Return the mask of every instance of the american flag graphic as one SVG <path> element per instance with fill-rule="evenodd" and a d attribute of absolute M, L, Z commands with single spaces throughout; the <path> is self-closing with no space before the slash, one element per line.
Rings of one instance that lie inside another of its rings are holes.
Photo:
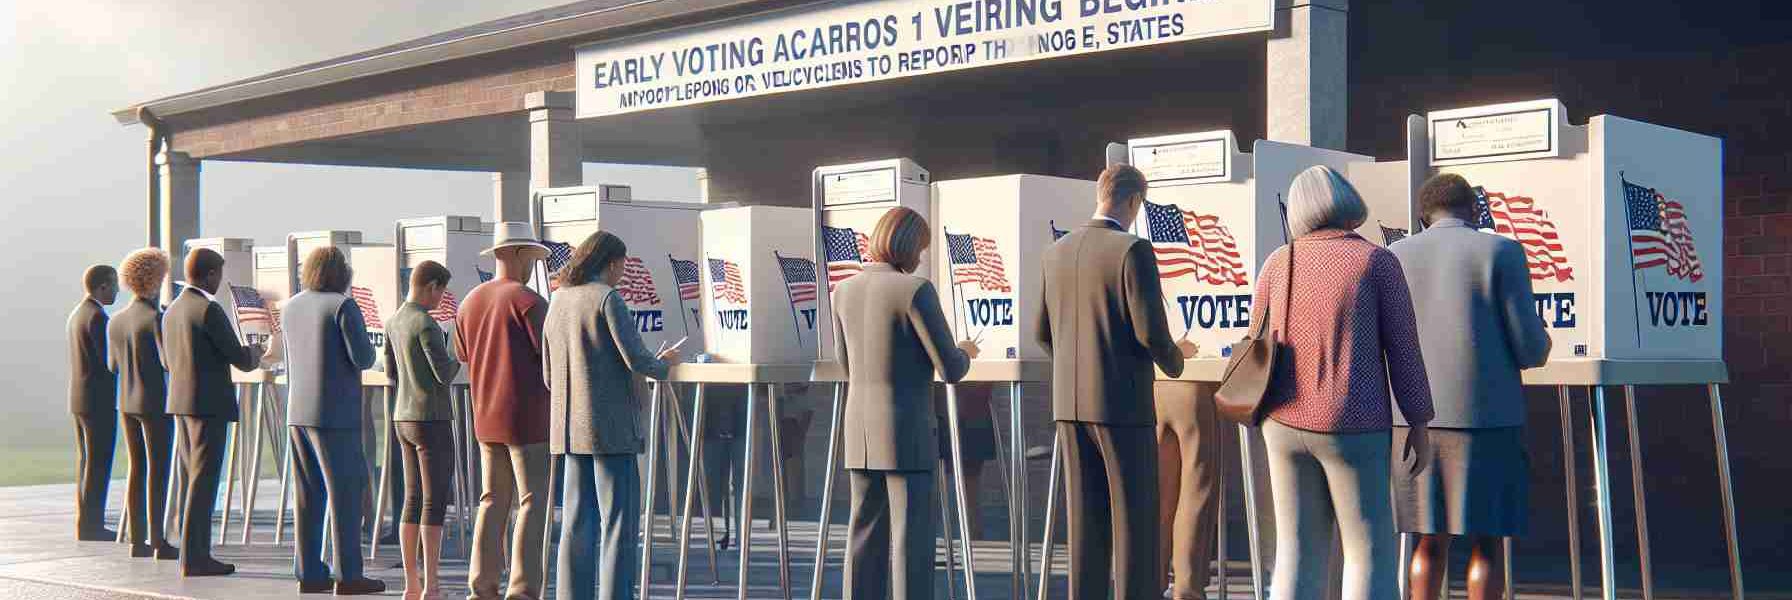
<path fill-rule="evenodd" d="M 823 240 L 825 259 L 827 267 L 830 292 L 837 283 L 860 272 L 868 254 L 868 237 L 850 228 L 827 226 L 823 225 Z"/>
<path fill-rule="evenodd" d="M 779 264 L 792 304 L 816 300 L 816 270 L 813 261 L 803 258 L 795 258 L 776 256 Z"/>
<path fill-rule="evenodd" d="M 1686 217 L 1684 207 L 1680 202 L 1669 199 L 1654 189 L 1635 184 L 1621 178 L 1627 209 L 1634 271 L 1662 267 L 1671 275 L 1678 279 L 1696 282 L 1703 278 L 1702 267 Z"/>
<path fill-rule="evenodd" d="M 428 311 L 428 315 L 435 321 L 440 322 L 449 322 L 454 321 L 458 313 L 458 300 L 456 296 L 452 291 L 444 290 L 442 295 L 435 308 Z"/>
<path fill-rule="evenodd" d="M 634 305 L 660 305 L 660 299 L 657 294 L 651 272 L 641 259 L 630 256 L 624 259 L 624 271 L 617 289 L 627 304 Z"/>
<path fill-rule="evenodd" d="M 1524 249 L 1530 274 L 1532 280 L 1554 279 L 1560 283 L 1573 280 L 1573 274 L 1554 224 L 1532 198 L 1486 191 L 1483 187 L 1475 187 L 1476 199 L 1476 228 L 1498 234 L 1519 242 Z"/>
<path fill-rule="evenodd" d="M 367 329 L 383 329 L 383 324 L 379 310 L 372 291 L 368 288 L 359 286 L 350 286 L 350 295 L 361 311 Z"/>
<path fill-rule="evenodd" d="M 489 282 L 495 277 L 494 273 L 477 268 L 475 269 L 480 283 Z"/>
<path fill-rule="evenodd" d="M 1229 284 L 1242 286 L 1247 284 L 1244 266 L 1234 237 L 1216 215 L 1205 215 L 1183 210 L 1174 204 L 1158 204 L 1146 201 L 1145 208 L 1148 239 L 1152 243 L 1162 278 L 1172 278 L 1192 275 L 1202 282 L 1216 285 Z"/>
<path fill-rule="evenodd" d="M 1390 245 L 1403 239 L 1409 235 L 1408 230 L 1400 228 L 1393 228 L 1378 224 L 1384 240 L 1384 245 Z"/>
<path fill-rule="evenodd" d="M 272 313 L 258 291 L 251 287 L 246 286 L 230 285 L 231 291 L 236 309 L 239 328 L 246 328 L 250 326 L 264 327 L 270 330 L 274 329 Z"/>
<path fill-rule="evenodd" d="M 954 234 L 946 233 L 949 258 L 952 268 L 954 284 L 975 283 L 984 291 L 1008 292 L 1013 291 L 1006 278 L 1004 263 L 994 240 L 967 234 Z"/>
<path fill-rule="evenodd" d="M 564 268 L 570 260 L 573 250 L 573 246 L 566 243 L 545 240 L 541 242 L 549 249 L 549 255 L 544 259 L 546 268 L 550 291 L 557 290 L 559 286 L 558 274 L 560 270 Z"/>
<path fill-rule="evenodd" d="M 708 262 L 713 292 L 715 299 L 739 304 L 747 302 L 741 273 L 736 263 L 720 259 L 710 258 Z"/>
<path fill-rule="evenodd" d="M 1055 220 L 1048 222 L 1053 238 L 1054 242 L 1068 234 L 1070 230 L 1060 229 L 1055 226 Z"/>
<path fill-rule="evenodd" d="M 694 261 L 680 260 L 669 256 L 678 288 L 681 300 L 699 300 L 701 282 L 698 267 Z"/>

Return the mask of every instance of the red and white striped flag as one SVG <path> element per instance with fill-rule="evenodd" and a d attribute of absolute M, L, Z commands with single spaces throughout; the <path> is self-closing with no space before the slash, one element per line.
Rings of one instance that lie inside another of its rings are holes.
<path fill-rule="evenodd" d="M 351 296 L 360 309 L 367 329 L 384 329 L 383 324 L 378 306 L 375 300 L 373 292 L 369 288 L 358 286 L 351 286 L 350 291 Z"/>
<path fill-rule="evenodd" d="M 657 294 L 651 272 L 642 260 L 633 256 L 625 257 L 623 274 L 616 288 L 628 305 L 635 306 L 660 304 L 660 299 Z"/>
<path fill-rule="evenodd" d="M 458 313 L 458 303 L 457 298 L 452 291 L 444 290 L 442 295 L 436 306 L 427 313 L 434 321 L 441 322 L 450 322 L 454 320 Z"/>

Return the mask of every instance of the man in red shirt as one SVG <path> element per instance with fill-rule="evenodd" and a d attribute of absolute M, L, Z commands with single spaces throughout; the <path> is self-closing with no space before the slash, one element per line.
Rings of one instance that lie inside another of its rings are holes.
<path fill-rule="evenodd" d="M 539 600 L 543 595 L 542 543 L 545 521 L 550 500 L 546 497 L 550 472 L 547 448 L 550 401 L 543 377 L 541 333 L 549 302 L 526 285 L 537 262 L 549 256 L 549 250 L 535 239 L 527 223 L 505 222 L 497 225 L 494 246 L 484 251 L 496 259 L 496 277 L 474 289 L 460 305 L 454 343 L 456 354 L 467 366 L 473 395 L 474 435 L 480 446 L 482 487 L 469 566 L 469 599 Z M 517 514 L 513 532 L 508 590 L 501 594 L 498 580 L 503 570 L 503 533 L 514 502 Z"/>

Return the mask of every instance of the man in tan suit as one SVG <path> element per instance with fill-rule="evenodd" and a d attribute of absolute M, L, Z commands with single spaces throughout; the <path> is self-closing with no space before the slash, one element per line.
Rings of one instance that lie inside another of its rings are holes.
<path fill-rule="evenodd" d="M 1091 220 L 1057 241 L 1044 253 L 1042 306 L 1037 328 L 1040 343 L 1053 358 L 1053 413 L 1064 455 L 1069 496 L 1070 598 L 1107 598 L 1111 588 L 1117 600 L 1159 597 L 1162 565 L 1158 536 L 1158 486 L 1155 409 L 1152 394 L 1154 364 L 1172 377 L 1181 374 L 1185 354 L 1194 354 L 1193 344 L 1169 334 L 1155 254 L 1149 242 L 1127 233 L 1146 198 L 1146 179 L 1136 168 L 1119 164 L 1104 170 L 1099 179 L 1096 213 Z M 1106 513 L 1111 523 L 1097 519 Z"/>

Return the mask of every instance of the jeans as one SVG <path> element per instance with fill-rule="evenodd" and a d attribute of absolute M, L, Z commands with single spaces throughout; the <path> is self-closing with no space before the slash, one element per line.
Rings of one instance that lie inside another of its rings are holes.
<path fill-rule="evenodd" d="M 1342 536 L 1343 558 L 1342 600 L 1378 600 L 1397 597 L 1397 537 L 1394 526 L 1390 481 L 1391 432 L 1387 430 L 1359 433 L 1322 433 L 1296 429 L 1268 419 L 1262 427 L 1272 484 L 1277 531 L 1277 552 L 1271 590 L 1271 600 L 1318 600 L 1324 597 L 1331 571 L 1327 565 L 1336 532 Z"/>
<path fill-rule="evenodd" d="M 640 476 L 634 454 L 612 454 L 596 455 L 566 454 L 564 458 L 565 475 L 563 481 L 564 512 L 557 560 L 556 597 L 561 600 L 621 600 L 635 598 L 640 554 L 637 535 L 640 526 L 641 506 Z"/>
<path fill-rule="evenodd" d="M 367 486 L 367 476 L 363 467 L 366 459 L 358 429 L 338 429 L 292 426 L 290 434 L 292 448 L 296 500 L 294 560 L 295 576 L 300 582 L 317 582 L 331 580 L 331 571 L 322 558 L 322 535 L 326 505 L 331 511 L 328 526 L 332 528 L 336 578 L 339 582 L 363 579 L 363 565 L 361 552 L 362 494 Z"/>

